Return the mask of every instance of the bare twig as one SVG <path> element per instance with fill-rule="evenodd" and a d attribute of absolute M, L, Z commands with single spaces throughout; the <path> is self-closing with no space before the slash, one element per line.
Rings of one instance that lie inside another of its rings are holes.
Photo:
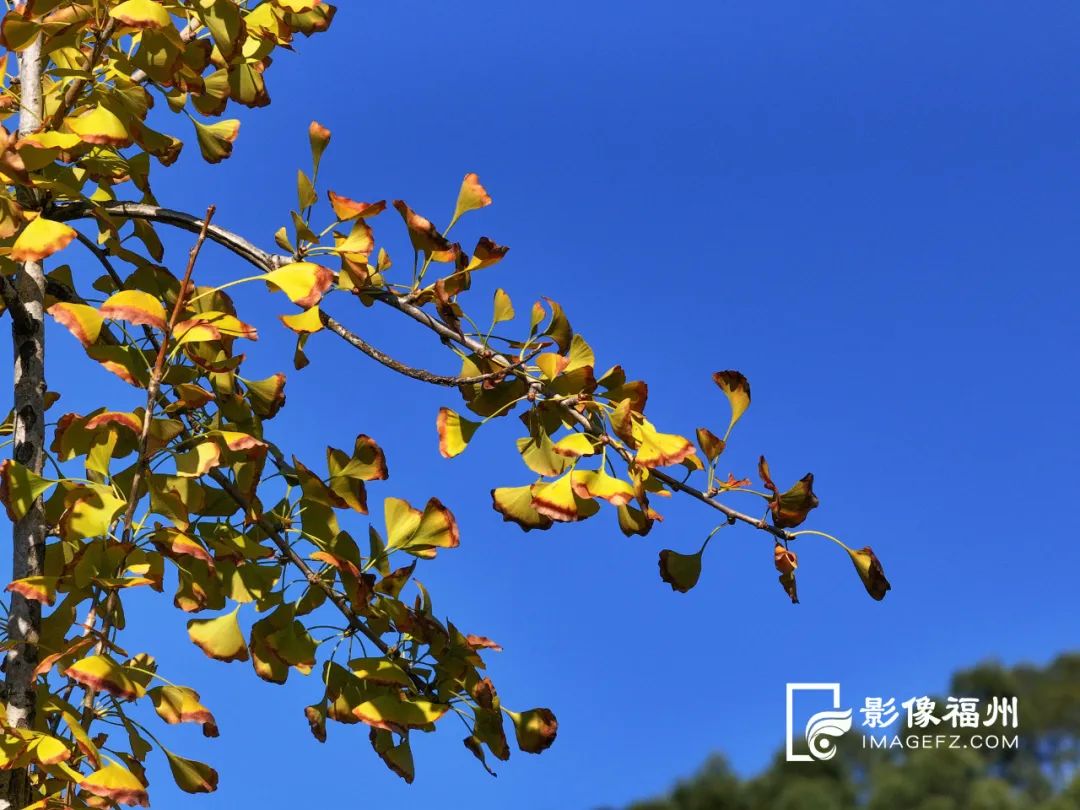
<path fill-rule="evenodd" d="M 191 288 L 191 279 L 198 256 L 206 239 L 211 220 L 215 212 L 215 205 L 210 205 L 207 210 L 198 238 L 190 251 L 186 268 L 165 332 L 158 347 L 156 358 L 147 387 L 146 403 L 138 446 L 136 466 L 123 522 L 123 542 L 131 542 L 134 512 L 138 501 L 138 492 L 148 464 L 148 445 L 154 410 L 159 393 L 172 333 L 176 326 Z"/>

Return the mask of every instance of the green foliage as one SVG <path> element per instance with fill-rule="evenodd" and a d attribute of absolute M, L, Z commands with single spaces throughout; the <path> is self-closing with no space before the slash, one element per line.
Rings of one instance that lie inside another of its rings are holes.
<path fill-rule="evenodd" d="M 691 778 L 678 784 L 667 796 L 633 804 L 626 810 L 1080 810 L 1080 654 L 1067 654 L 1042 669 L 1024 665 L 1009 669 L 992 663 L 955 673 L 949 693 L 973 697 L 1016 696 L 1022 713 L 1018 748 L 868 749 L 851 736 L 840 739 L 836 757 L 816 763 L 787 762 L 781 753 L 761 775 L 745 780 L 734 775 L 722 757 L 714 756 Z"/>

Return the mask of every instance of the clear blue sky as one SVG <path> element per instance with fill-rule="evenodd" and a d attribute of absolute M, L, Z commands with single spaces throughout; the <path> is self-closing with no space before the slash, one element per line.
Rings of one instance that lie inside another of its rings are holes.
<path fill-rule="evenodd" d="M 1075 502 L 1078 213 L 1080 209 L 1080 11 L 1074 3 L 574 3 L 343 3 L 334 30 L 277 59 L 271 71 L 272 107 L 246 115 L 235 157 L 216 169 L 201 165 L 194 150 L 157 180 L 161 202 L 195 211 L 217 202 L 220 221 L 267 244 L 293 204 L 295 169 L 307 165 L 306 122 L 315 117 L 335 132 L 323 173 L 335 190 L 359 199 L 402 198 L 444 225 L 463 172 L 478 171 L 496 204 L 462 224 L 462 239 L 487 234 L 513 250 L 474 298 L 485 307 L 495 284 L 508 288 L 522 312 L 541 293 L 561 301 L 606 366 L 617 361 L 649 381 L 654 422 L 682 431 L 727 422 L 727 404 L 708 378 L 715 369 L 740 368 L 752 381 L 754 400 L 728 451 L 728 467 L 748 476 L 760 451 L 784 485 L 813 470 L 822 502 L 809 525 L 876 549 L 895 588 L 880 605 L 867 598 L 846 557 L 826 542 L 802 541 L 798 607 L 788 603 L 776 582 L 769 541 L 748 529 L 726 530 L 708 551 L 702 582 L 690 595 L 673 594 L 657 577 L 656 554 L 661 547 L 694 548 L 714 522 L 706 509 L 677 502 L 649 538 L 625 539 L 607 518 L 527 536 L 489 510 L 489 487 L 526 482 L 507 428 L 483 433 L 463 457 L 448 463 L 436 452 L 434 416 L 454 395 L 398 379 L 325 334 L 311 340 L 312 366 L 290 376 L 288 407 L 272 426 L 288 448 L 347 444 L 357 432 L 373 433 L 388 450 L 393 479 L 371 494 L 442 498 L 460 517 L 462 548 L 421 569 L 440 613 L 505 645 L 490 671 L 509 706 L 552 705 L 560 720 L 559 741 L 542 757 L 515 753 L 492 780 L 460 745 L 464 731 L 451 718 L 437 735 L 415 736 L 418 780 L 409 788 L 375 761 L 362 727 L 332 726 L 325 746 L 311 739 L 302 712 L 319 686 L 294 674 L 285 689 L 261 683 L 247 667 L 206 661 L 185 639 L 182 614 L 158 606 L 134 613 L 128 649 L 159 649 L 162 668 L 197 688 L 218 716 L 223 737 L 204 743 L 193 728 L 165 733 L 180 753 L 207 758 L 222 771 L 221 790 L 191 807 L 290 809 L 332 794 L 336 806 L 589 808 L 656 794 L 719 749 L 744 773 L 760 768 L 782 742 L 785 681 L 840 680 L 847 694 L 919 695 L 943 689 L 952 670 L 989 657 L 1040 662 L 1077 645 L 1074 579 L 1080 556 L 1066 526 Z M 419 364 L 454 370 L 427 335 L 337 300 L 335 314 L 373 342 Z M 254 294 L 246 306 L 268 305 L 253 361 L 268 372 L 289 369 L 290 343 L 273 321 L 281 300 Z M 70 410 L 84 406 L 75 382 L 103 378 L 81 360 L 53 376 Z M 250 272 L 220 251 L 209 251 L 202 271 L 222 279 Z M 393 211 L 376 221 L 376 233 L 406 262 L 400 223 Z M 159 762 L 154 805 L 173 808 L 182 801 Z M 129 391 L 113 386 L 116 407 L 136 404 Z M 75 343 L 56 330 L 53 352 Z"/>

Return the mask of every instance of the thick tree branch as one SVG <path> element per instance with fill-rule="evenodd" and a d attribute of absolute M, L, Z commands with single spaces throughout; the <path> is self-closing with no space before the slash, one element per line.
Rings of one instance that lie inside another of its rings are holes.
<path fill-rule="evenodd" d="M 504 377 L 510 372 L 525 365 L 536 353 L 531 354 L 511 366 L 492 372 L 471 376 L 440 375 L 423 369 L 418 369 L 401 363 L 368 343 L 324 312 L 320 312 L 321 320 L 326 327 L 351 345 L 381 364 L 402 375 L 426 383 L 449 387 L 476 384 Z"/>
<path fill-rule="evenodd" d="M 444 342 L 452 342 L 495 363 L 500 369 L 490 374 L 475 378 L 456 378 L 411 368 L 391 358 L 368 344 L 331 316 L 322 313 L 323 324 L 348 343 L 384 365 L 411 378 L 439 385 L 459 385 L 516 372 L 533 387 L 539 383 L 523 371 L 524 361 L 492 350 L 479 341 L 450 326 L 420 307 L 390 291 L 369 291 L 373 299 L 404 314 L 434 333 Z M 737 510 L 660 470 L 653 469 L 652 474 L 670 488 L 688 495 L 722 513 L 729 521 L 742 522 L 782 540 L 790 540 L 790 533 L 769 524 L 764 518 L 754 517 Z M 104 211 L 118 216 L 160 222 L 197 234 L 203 222 L 191 214 L 144 204 L 111 201 L 100 206 Z M 239 235 L 218 226 L 210 226 L 208 237 L 258 268 L 268 272 L 294 261 L 293 257 L 264 251 Z M 607 436 L 586 415 L 577 410 L 576 403 L 564 400 L 551 400 L 562 408 L 568 419 L 576 423 L 592 436 Z M 87 203 L 61 205 L 50 215 L 57 220 L 71 220 L 90 216 L 91 206 Z M 616 450 L 626 463 L 632 463 L 633 455 L 624 447 L 618 446 Z"/>
<path fill-rule="evenodd" d="M 14 352 L 14 411 L 13 454 L 15 461 L 38 474 L 43 472 L 45 432 L 45 343 L 44 310 L 45 285 L 44 270 L 41 261 L 25 261 L 20 263 L 12 284 L 4 289 L 5 298 L 12 312 L 12 336 Z M 9 727 L 28 728 L 34 724 L 36 697 L 34 687 L 34 671 L 38 662 L 38 643 L 41 630 L 41 604 L 12 592 L 7 627 L 12 645 L 6 656 L 5 671 L 6 722 Z M 45 523 L 41 500 L 37 498 L 23 517 L 14 522 L 12 579 L 41 575 L 44 569 Z M 19 134 L 26 135 L 39 129 L 42 117 L 42 41 L 40 35 L 18 55 L 21 92 Z M 0 773 L 0 810 L 13 810 L 27 806 L 31 800 L 30 772 L 25 768 L 16 768 Z M 34 199 L 27 193 L 25 201 L 33 205 Z"/>

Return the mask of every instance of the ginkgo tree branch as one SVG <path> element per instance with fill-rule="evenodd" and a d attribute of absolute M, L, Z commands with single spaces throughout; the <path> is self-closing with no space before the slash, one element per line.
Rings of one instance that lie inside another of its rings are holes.
<path fill-rule="evenodd" d="M 208 209 L 201 229 L 195 243 L 189 253 L 188 261 L 166 329 L 158 347 L 155 360 L 146 389 L 146 403 L 138 442 L 136 466 L 131 486 L 131 493 L 123 519 L 123 542 L 131 543 L 135 509 L 138 502 L 138 493 L 147 470 L 149 459 L 148 447 L 155 407 L 166 366 L 166 362 L 171 336 L 176 327 L 190 290 L 193 271 L 207 234 L 211 219 L 216 211 L 212 204 Z"/>
<path fill-rule="evenodd" d="M 385 290 L 367 291 L 374 300 L 400 312 L 436 334 L 443 341 L 452 342 L 489 360 L 501 368 L 497 371 L 474 377 L 454 377 L 412 368 L 380 352 L 327 313 L 321 313 L 321 320 L 328 329 L 353 346 L 389 368 L 408 377 L 433 384 L 450 386 L 474 383 L 516 373 L 532 386 L 539 386 L 539 382 L 526 374 L 523 369 L 525 361 L 494 351 L 488 346 L 456 329 L 402 297 Z M 735 509 L 694 487 L 658 469 L 652 469 L 651 474 L 675 491 L 684 493 L 718 511 L 730 521 L 742 522 L 783 541 L 791 540 L 790 533 L 769 523 L 762 517 L 755 517 Z M 158 222 L 197 234 L 203 227 L 203 220 L 188 213 L 142 203 L 108 202 L 98 206 L 108 213 L 127 218 Z M 219 226 L 210 225 L 207 237 L 265 272 L 273 271 L 295 260 L 292 256 L 264 251 L 240 235 Z M 569 401 L 553 399 L 570 420 L 581 426 L 586 433 L 598 439 L 608 436 Z M 50 215 L 60 221 L 87 217 L 92 209 L 89 202 L 59 205 Z M 618 446 L 614 449 L 627 464 L 632 463 L 632 456 L 625 447 Z"/>
<path fill-rule="evenodd" d="M 277 527 L 262 514 L 255 514 L 250 500 L 220 470 L 212 469 L 208 474 L 234 502 L 246 516 L 250 516 L 278 549 L 297 569 L 308 583 L 322 591 L 345 619 L 351 632 L 361 634 L 385 655 L 391 655 L 392 650 L 381 637 L 368 627 L 341 593 L 336 590 L 299 555 Z M 209 222 L 211 212 L 200 222 L 197 232 L 200 238 L 189 257 L 189 263 L 180 290 L 186 290 L 194 260 L 198 255 L 198 249 L 214 227 Z M 120 279 L 108 258 L 85 235 L 79 234 L 79 238 L 101 262 L 112 279 L 119 285 Z M 144 326 L 144 330 L 154 347 L 158 357 L 163 357 L 167 350 L 167 342 L 157 340 L 150 329 Z M 405 665 L 410 678 L 419 691 L 426 694 L 428 690 L 425 682 L 408 667 L 406 662 L 396 659 L 400 665 Z M 77 303 L 86 303 L 74 290 L 64 287 L 56 291 L 65 299 Z M 148 391 L 144 435 L 151 410 L 150 401 L 157 401 L 157 393 L 152 394 Z M 195 438 L 186 424 L 179 436 L 190 443 Z M 136 502 L 137 482 L 132 487 L 133 498 L 129 503 L 129 512 L 133 513 Z M 125 528 L 125 537 L 131 524 L 129 515 L 125 514 L 122 524 Z M 141 436 L 139 458 L 143 458 L 145 447 Z M 283 459 L 278 459 L 281 467 Z M 92 617 L 86 620 L 93 623 Z M 176 307 L 180 305 L 179 298 Z"/>
<path fill-rule="evenodd" d="M 29 257 L 19 263 L 11 288 L 12 340 L 14 351 L 14 459 L 33 472 L 39 475 L 43 470 L 45 435 L 45 333 L 44 314 L 45 274 L 42 262 Z M 5 659 L 5 720 L 8 727 L 18 729 L 31 728 L 35 720 L 36 698 L 34 683 L 42 621 L 41 604 L 13 592 L 7 623 L 8 638 L 12 642 Z M 14 578 L 40 576 L 44 570 L 46 524 L 41 499 L 36 497 L 27 512 L 14 522 L 12 534 L 12 572 Z M 38 34 L 18 56 L 21 89 L 18 130 L 21 137 L 36 131 L 41 124 L 43 112 L 43 38 Z M 31 791 L 28 771 L 12 770 L 0 773 L 0 810 L 14 810 L 30 803 Z M 36 190 L 22 189 L 23 201 L 33 204 L 36 200 Z"/>
<path fill-rule="evenodd" d="M 466 376 L 443 375 L 409 366 L 395 359 L 369 344 L 358 335 L 345 327 L 326 313 L 320 312 L 321 321 L 326 327 L 354 347 L 386 367 L 407 377 L 426 383 L 448 387 L 476 384 L 504 377 L 510 372 L 522 367 L 532 359 L 537 352 L 532 353 L 504 369 L 478 375 Z"/>
<path fill-rule="evenodd" d="M 213 164 L 229 157 L 242 121 L 224 112 L 269 104 L 266 73 L 276 50 L 328 29 L 337 10 L 329 1 L 74 3 L 20 3 L 4 16 L 4 47 L 19 63 L 18 75 L 1 76 L 3 106 L 19 115 L 18 134 L 0 142 L 0 237 L 4 246 L 0 293 L 10 314 L 15 357 L 14 416 L 5 423 L 12 455 L 0 464 L 0 499 L 13 523 L 11 606 L 5 624 L 4 762 L 0 762 L 0 810 L 57 804 L 149 805 L 144 761 L 155 747 L 166 755 L 177 787 L 190 794 L 214 791 L 219 777 L 210 765 L 180 756 L 123 711 L 122 703 L 150 703 L 165 723 L 200 722 L 206 736 L 217 736 L 212 714 L 193 689 L 158 676 L 150 652 L 132 657 L 116 643 L 130 587 L 162 591 L 170 571 L 178 577 L 174 605 L 187 614 L 253 602 L 260 615 L 245 632 L 233 612 L 188 622 L 189 637 L 210 657 L 222 661 L 251 660 L 262 679 L 282 684 L 292 669 L 307 674 L 324 658 L 322 697 L 304 711 L 316 739 L 325 740 L 327 721 L 367 723 L 374 752 L 406 782 L 414 779 L 409 731 L 427 731 L 452 709 L 472 731 L 464 745 L 488 768 L 484 751 L 503 761 L 510 755 L 502 719 L 511 717 L 519 750 L 538 754 L 553 743 L 559 724 L 549 708 L 512 711 L 500 702 L 480 654 L 500 645 L 435 617 L 427 589 L 411 577 L 416 563 L 392 567 L 392 551 L 427 560 L 459 544 L 457 521 L 436 497 L 419 510 L 400 498 L 384 499 L 386 542 L 372 523 L 367 554 L 337 525 L 338 512 L 368 514 L 366 482 L 389 477 L 384 451 L 369 436 L 358 434 L 352 454 L 328 447 L 326 480 L 264 439 L 263 425 L 285 406 L 284 373 L 257 380 L 240 375 L 234 340 L 256 338 L 221 287 L 188 293 L 195 256 L 206 240 L 220 244 L 262 271 L 237 285 L 294 264 L 270 282 L 290 298 L 295 275 L 316 272 L 319 299 L 334 275 L 304 259 L 321 252 L 306 236 L 320 156 L 331 134 L 317 123 L 308 128 L 315 160 L 310 181 L 300 189 L 299 249 L 277 256 L 199 216 L 141 203 L 110 202 L 114 187 L 129 182 L 152 202 L 151 170 L 174 162 L 185 141 L 148 118 L 152 92 L 193 125 L 202 158 Z M 45 390 L 45 306 L 53 319 L 71 332 L 91 358 L 137 389 L 146 407 L 129 412 L 101 408 L 46 421 L 45 408 L 59 393 Z M 431 384 L 490 389 L 532 377 L 542 339 L 513 356 L 455 376 L 408 366 L 322 312 L 292 326 L 323 328 L 399 374 Z M 160 225 L 199 234 L 178 295 L 170 271 L 132 255 L 116 229 L 130 223 L 152 257 L 158 256 Z M 61 264 L 46 277 L 44 263 L 77 239 L 106 271 L 87 300 Z M 323 606 L 333 614 L 336 645 L 326 658 L 306 616 Z M 128 731 L 105 744 L 90 726 L 118 718 Z M 286 489 L 274 509 L 264 509 L 261 486 L 282 478 Z M 65 224 L 83 218 L 95 220 L 102 243 Z M 302 597 L 290 601 L 286 571 L 308 582 Z M 396 306 L 395 289 L 374 291 L 364 284 L 361 293 Z M 441 309 L 435 322 L 464 339 L 453 317 Z M 582 407 L 587 397 L 565 397 L 560 405 Z M 530 402 L 549 390 L 529 382 Z M 118 272 L 121 259 L 137 266 L 132 276 Z M 440 336 L 454 353 L 463 355 L 453 337 Z M 346 639 L 349 665 L 335 660 Z M 214 298 L 213 310 L 196 304 L 203 295 Z M 81 713 L 70 701 L 83 689 Z M 352 659 L 354 638 L 365 657 Z"/>

